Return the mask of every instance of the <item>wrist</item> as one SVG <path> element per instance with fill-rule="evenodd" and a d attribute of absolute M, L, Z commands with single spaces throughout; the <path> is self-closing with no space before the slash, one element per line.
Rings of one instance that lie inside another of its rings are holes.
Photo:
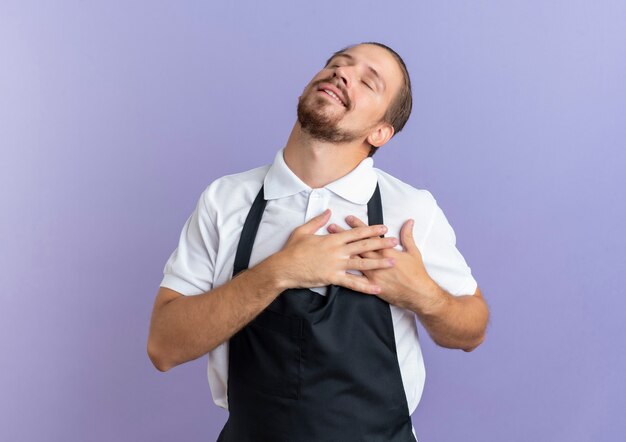
<path fill-rule="evenodd" d="M 450 300 L 450 295 L 433 280 L 428 290 L 426 290 L 423 296 L 424 301 L 422 303 L 420 310 L 421 314 L 426 317 L 436 317 L 440 316 L 442 312 L 446 310 Z"/>
<path fill-rule="evenodd" d="M 283 291 L 294 286 L 288 277 L 288 272 L 284 271 L 287 269 L 286 263 L 287 259 L 281 250 L 265 259 L 262 263 L 262 268 L 260 270 L 269 280 L 272 287 L 279 292 Z"/>

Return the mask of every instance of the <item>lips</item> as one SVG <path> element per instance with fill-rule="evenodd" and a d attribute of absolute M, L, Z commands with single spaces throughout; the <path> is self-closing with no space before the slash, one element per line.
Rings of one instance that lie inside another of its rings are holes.
<path fill-rule="evenodd" d="M 346 100 L 341 92 L 338 88 L 333 85 L 329 83 L 323 83 L 318 87 L 318 91 L 324 92 L 335 100 L 340 104 L 345 107 L 347 107 Z"/>

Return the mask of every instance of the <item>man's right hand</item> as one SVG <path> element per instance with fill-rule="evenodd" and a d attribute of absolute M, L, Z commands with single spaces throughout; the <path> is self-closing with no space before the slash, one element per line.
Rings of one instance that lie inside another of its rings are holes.
<path fill-rule="evenodd" d="M 387 258 L 374 259 L 361 257 L 358 255 L 371 251 L 394 247 L 399 243 L 396 237 L 380 238 L 387 230 L 385 225 L 362 226 L 331 235 L 316 235 L 315 233 L 327 223 L 332 212 L 328 209 L 294 230 L 282 250 L 275 255 L 281 261 L 281 279 L 287 288 L 301 288 L 320 287 L 332 284 L 346 287 L 353 290 L 371 294 L 380 293 L 380 287 L 370 282 L 367 277 L 348 273 L 347 270 L 367 270 L 387 268 L 394 266 L 393 259 Z"/>

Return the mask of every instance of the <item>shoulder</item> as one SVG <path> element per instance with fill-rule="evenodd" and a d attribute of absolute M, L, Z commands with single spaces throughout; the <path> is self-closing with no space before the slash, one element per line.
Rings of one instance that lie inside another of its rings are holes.
<path fill-rule="evenodd" d="M 426 189 L 421 188 L 417 188 L 382 170 L 377 168 L 373 168 L 377 175 L 381 193 L 381 198 L 389 200 L 395 204 L 400 203 L 406 206 L 415 207 L 421 209 L 433 209 L 437 202 L 431 192 Z"/>
<path fill-rule="evenodd" d="M 432 224 L 438 206 L 435 198 L 429 190 L 415 187 L 379 169 L 374 168 L 378 176 L 378 182 L 380 189 L 385 222 L 391 230 L 399 235 L 401 227 L 406 220 L 410 219 L 414 219 L 414 237 L 418 245 L 421 245 L 427 236 Z"/>
<path fill-rule="evenodd" d="M 209 213 L 224 212 L 243 206 L 249 206 L 252 202 L 258 193 L 266 175 L 271 165 L 266 165 L 241 172 L 222 176 L 206 186 L 201 195 L 201 199 Z"/>
<path fill-rule="evenodd" d="M 226 196 L 228 195 L 219 195 L 219 193 L 237 190 L 239 194 L 240 190 L 256 189 L 257 193 L 270 167 L 270 165 L 266 165 L 255 168 L 246 171 L 233 174 L 225 175 L 211 182 L 205 189 L 203 193 L 207 194 L 208 197 Z"/>

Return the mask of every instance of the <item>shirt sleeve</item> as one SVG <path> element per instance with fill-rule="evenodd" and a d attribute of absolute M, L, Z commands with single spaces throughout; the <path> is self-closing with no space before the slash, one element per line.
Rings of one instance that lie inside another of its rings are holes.
<path fill-rule="evenodd" d="M 186 221 L 180 234 L 177 246 L 168 259 L 163 270 L 163 277 L 160 286 L 169 288 L 185 295 L 196 295 L 212 290 L 216 255 L 218 247 L 218 239 L 217 230 L 208 210 L 205 199 L 206 191 L 201 194 L 194 210 Z"/>
<path fill-rule="evenodd" d="M 456 246 L 456 235 L 442 210 L 434 199 L 434 209 L 428 232 L 420 248 L 424 264 L 427 271 L 437 284 L 454 296 L 469 295 L 474 295 L 477 287 L 477 283 L 472 274 L 471 269 Z"/>

